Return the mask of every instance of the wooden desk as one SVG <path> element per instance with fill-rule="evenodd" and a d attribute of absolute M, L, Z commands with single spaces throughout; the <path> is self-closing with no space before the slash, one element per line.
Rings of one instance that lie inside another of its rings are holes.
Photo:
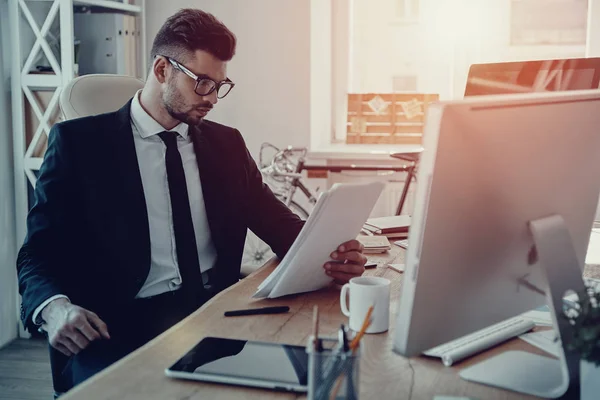
<path fill-rule="evenodd" d="M 152 399 L 293 399 L 304 396 L 256 389 L 178 380 L 165 377 L 164 370 L 190 349 L 203 337 L 214 336 L 305 345 L 310 334 L 313 304 L 318 304 L 321 315 L 320 330 L 323 334 L 334 335 L 340 324 L 347 321 L 339 309 L 339 289 L 335 288 L 273 300 L 252 300 L 251 296 L 259 284 L 274 269 L 275 263 L 270 263 L 234 286 L 218 295 L 196 312 L 157 338 L 74 389 L 61 399 L 83 399 L 87 400 L 112 399 L 145 400 Z M 518 338 L 449 368 L 443 366 L 440 360 L 421 357 L 408 359 L 392 352 L 392 334 L 367 335 L 363 341 L 360 371 L 360 399 L 410 399 L 432 399 L 436 395 L 466 396 L 478 399 L 522 399 L 531 397 L 464 381 L 458 375 L 459 370 L 498 353 L 511 349 L 520 349 L 546 355 Z M 223 318 L 223 311 L 265 305 L 290 305 L 291 311 L 285 314 L 230 318 Z M 395 315 L 398 304 L 402 275 L 383 266 L 373 270 L 368 270 L 366 274 L 386 277 L 392 280 L 391 315 Z M 403 251 L 394 245 L 391 255 L 370 257 L 371 261 L 403 262 Z M 585 275 L 598 277 L 600 268 L 591 268 Z M 395 317 L 389 321 L 392 332 Z"/>

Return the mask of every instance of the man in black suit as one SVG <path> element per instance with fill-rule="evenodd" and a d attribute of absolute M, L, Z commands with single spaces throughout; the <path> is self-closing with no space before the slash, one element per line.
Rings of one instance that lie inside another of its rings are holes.
<path fill-rule="evenodd" d="M 35 203 L 28 216 L 28 232 L 17 261 L 24 324 L 31 330 L 40 327 L 47 331 L 51 347 L 71 358 L 64 374 L 77 384 L 148 341 L 188 315 L 215 294 L 238 281 L 241 259 L 247 227 L 267 242 L 279 257 L 284 257 L 304 223 L 280 202 L 262 181 L 261 176 L 238 130 L 203 119 L 221 97 L 226 96 L 234 85 L 227 77 L 226 68 L 235 51 L 236 37 L 214 16 L 198 10 L 184 9 L 169 18 L 157 34 L 152 49 L 153 64 L 144 88 L 117 112 L 63 122 L 53 127 L 35 191 Z M 343 263 L 327 263 L 324 267 L 335 281 L 344 282 L 364 271 L 365 258 L 359 243 L 354 240 L 335 248 L 332 258 Z"/>

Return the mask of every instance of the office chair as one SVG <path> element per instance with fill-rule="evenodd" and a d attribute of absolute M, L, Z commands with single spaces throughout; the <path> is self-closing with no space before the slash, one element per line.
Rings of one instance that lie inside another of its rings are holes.
<path fill-rule="evenodd" d="M 66 120 L 116 111 L 129 101 L 137 91 L 143 87 L 144 82 L 139 79 L 129 76 L 125 76 L 106 74 L 89 74 L 74 79 L 65 86 L 60 95 L 59 103 L 64 119 Z"/>
<path fill-rule="evenodd" d="M 144 82 L 135 77 L 105 74 L 90 74 L 73 79 L 63 89 L 60 96 L 59 104 L 64 120 L 79 118 L 118 110 L 132 98 L 137 91 L 143 87 Z M 52 379 L 55 399 L 69 390 L 73 386 L 69 379 L 61 376 L 70 359 L 49 345 Z"/>

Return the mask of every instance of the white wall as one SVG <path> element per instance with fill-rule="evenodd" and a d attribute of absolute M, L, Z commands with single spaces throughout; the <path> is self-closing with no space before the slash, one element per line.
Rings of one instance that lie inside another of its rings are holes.
<path fill-rule="evenodd" d="M 242 133 L 253 156 L 257 159 L 261 142 L 269 141 L 278 146 L 309 146 L 310 139 L 310 0 L 169 0 L 147 0 L 147 47 L 149 52 L 155 35 L 168 16 L 185 7 L 199 8 L 213 14 L 235 33 L 238 39 L 237 54 L 228 66 L 228 75 L 236 84 L 234 90 L 211 111 L 209 119 L 237 128 Z"/>
<path fill-rule="evenodd" d="M 0 0 L 0 347 L 17 337 L 17 306 L 15 257 L 16 251 L 15 235 L 13 170 L 11 116 L 10 109 L 10 66 L 9 51 L 10 47 L 9 36 L 7 0 Z"/>

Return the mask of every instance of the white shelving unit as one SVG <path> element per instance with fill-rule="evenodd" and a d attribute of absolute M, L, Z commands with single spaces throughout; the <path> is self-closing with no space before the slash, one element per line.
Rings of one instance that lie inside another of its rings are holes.
<path fill-rule="evenodd" d="M 26 232 L 25 220 L 28 208 L 28 182 L 34 187 L 36 182 L 35 172 L 40 168 L 43 158 L 33 154 L 43 135 L 48 135 L 50 128 L 49 119 L 56 111 L 61 90 L 67 83 L 75 77 L 73 8 L 78 5 L 99 8 L 104 12 L 124 13 L 138 17 L 141 30 L 138 46 L 140 50 L 139 63 L 141 71 L 145 71 L 145 23 L 144 12 L 145 0 L 139 0 L 134 4 L 126 4 L 120 1 L 104 0 L 35 0 L 34 2 L 52 3 L 43 23 L 40 27 L 33 16 L 29 6 L 33 1 L 17 0 L 9 0 L 10 25 L 12 49 L 12 97 L 15 173 L 17 243 L 22 243 Z M 59 18 L 60 28 L 60 62 L 51 50 L 46 36 L 55 18 Z M 39 123 L 31 141 L 27 144 L 25 126 L 25 100 L 27 100 Z M 41 50 L 45 54 L 53 70 L 53 74 L 34 74 L 30 73 L 33 62 Z M 24 63 L 22 62 L 24 51 L 21 39 L 23 30 L 28 25 L 21 22 L 22 15 L 35 35 L 35 41 Z M 47 107 L 43 110 L 33 96 L 33 88 L 54 91 Z"/>
<path fill-rule="evenodd" d="M 15 172 L 14 178 L 15 186 L 16 242 L 19 247 L 26 236 L 26 218 L 29 206 L 28 201 L 28 183 L 35 187 L 36 181 L 35 171 L 40 169 L 44 157 L 34 154 L 36 147 L 42 138 L 48 135 L 51 127 L 50 119 L 57 109 L 59 96 L 63 87 L 75 77 L 74 30 L 74 6 L 86 6 L 106 12 L 122 13 L 137 17 L 140 30 L 137 46 L 137 57 L 141 77 L 145 78 L 145 66 L 146 52 L 145 39 L 146 35 L 145 18 L 145 0 L 136 0 L 135 4 L 114 0 L 9 0 L 9 16 L 12 50 L 12 79 L 11 77 L 13 137 Z M 55 56 L 46 37 L 55 19 L 59 17 L 60 37 L 60 59 Z M 39 123 L 37 130 L 33 133 L 32 140 L 27 144 L 25 117 L 25 100 L 27 100 Z M 41 50 L 54 70 L 49 74 L 30 74 L 33 63 Z M 42 25 L 38 25 L 30 9 L 31 4 L 40 2 L 51 3 Z M 27 29 L 29 25 L 36 39 L 23 63 L 23 56 L 26 50 L 22 41 L 23 29 Z M 45 109 L 39 105 L 34 96 L 34 90 L 45 90 L 53 93 L 49 102 Z M 22 22 L 23 16 L 27 24 Z"/>

